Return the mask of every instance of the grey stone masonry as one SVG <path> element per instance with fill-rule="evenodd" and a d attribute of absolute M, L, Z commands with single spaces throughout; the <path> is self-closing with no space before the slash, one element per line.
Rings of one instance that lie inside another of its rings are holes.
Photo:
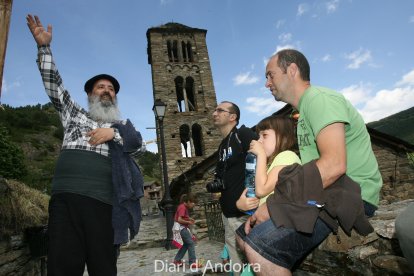
<path fill-rule="evenodd" d="M 148 61 L 151 67 L 154 100 L 160 100 L 167 104 L 165 117 L 163 121 L 168 172 L 169 181 L 186 171 L 196 164 L 202 161 L 216 151 L 221 140 L 221 136 L 212 123 L 212 113 L 217 104 L 206 41 L 206 30 L 192 28 L 176 23 L 168 23 L 161 26 L 148 29 L 147 33 L 148 45 Z M 160 141 L 159 132 L 157 127 L 157 141 Z M 161 153 L 160 142 L 157 148 Z"/>

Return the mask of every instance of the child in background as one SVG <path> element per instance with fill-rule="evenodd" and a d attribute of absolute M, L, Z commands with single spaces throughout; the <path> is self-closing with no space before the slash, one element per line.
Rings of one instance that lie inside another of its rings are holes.
<path fill-rule="evenodd" d="M 296 139 L 294 122 L 291 118 L 283 116 L 269 116 L 260 121 L 256 127 L 256 131 L 259 135 L 259 140 L 254 140 L 250 143 L 250 147 L 249 151 L 256 155 L 257 159 L 255 181 L 255 189 L 256 197 L 261 199 L 259 205 L 264 203 L 269 195 L 273 193 L 278 180 L 278 175 L 281 169 L 288 165 L 296 163 L 301 164 L 300 157 L 293 151 L 297 144 Z M 236 203 L 239 209 L 243 211 L 250 210 L 258 207 L 256 202 L 256 206 L 252 206 L 252 199 L 246 197 L 247 188 Z"/>
<path fill-rule="evenodd" d="M 182 247 L 180 248 L 175 257 L 173 263 L 177 266 L 183 266 L 183 262 L 182 259 L 187 251 L 188 249 L 189 264 L 191 269 L 199 268 L 203 266 L 197 262 L 195 251 L 195 242 L 190 231 L 189 226 L 195 223 L 194 219 L 190 218 L 189 213 L 189 209 L 192 209 L 194 206 L 196 201 L 194 196 L 189 194 L 183 194 L 180 199 L 180 204 L 177 209 L 174 220 L 180 224 L 180 232 L 183 243 Z"/>

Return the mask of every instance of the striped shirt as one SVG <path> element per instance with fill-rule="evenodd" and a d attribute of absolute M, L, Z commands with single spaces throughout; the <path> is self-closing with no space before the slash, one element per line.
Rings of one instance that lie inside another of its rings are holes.
<path fill-rule="evenodd" d="M 93 146 L 88 143 L 89 138 L 85 135 L 90 131 L 97 128 L 110 128 L 113 123 L 106 122 L 104 123 L 93 120 L 88 112 L 74 101 L 72 99 L 69 93 L 64 87 L 61 77 L 54 62 L 51 50 L 49 45 L 38 47 L 38 57 L 37 62 L 46 92 L 55 108 L 59 114 L 64 130 L 64 136 L 62 145 L 62 149 L 75 149 L 95 152 L 104 156 L 109 156 L 109 148 L 107 143 Z M 116 128 L 114 128 L 115 134 L 113 141 L 121 144 L 123 143 L 122 138 Z"/>

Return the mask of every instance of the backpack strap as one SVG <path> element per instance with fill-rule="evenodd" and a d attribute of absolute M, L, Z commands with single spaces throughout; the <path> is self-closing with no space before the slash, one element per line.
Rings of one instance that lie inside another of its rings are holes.
<path fill-rule="evenodd" d="M 237 132 L 238 129 L 236 129 L 235 133 L 234 131 L 234 136 L 236 139 L 237 143 L 240 147 L 243 153 L 245 153 L 244 148 L 243 150 L 243 145 L 241 141 Z"/>

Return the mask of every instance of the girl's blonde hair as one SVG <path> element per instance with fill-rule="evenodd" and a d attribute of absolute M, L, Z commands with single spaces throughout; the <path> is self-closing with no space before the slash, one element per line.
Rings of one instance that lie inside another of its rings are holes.
<path fill-rule="evenodd" d="M 291 150 L 297 153 L 298 152 L 297 145 L 297 141 L 296 137 L 294 120 L 292 118 L 284 116 L 274 116 L 272 115 L 261 120 L 256 126 L 256 133 L 260 134 L 260 131 L 271 129 L 275 131 L 276 141 L 275 148 L 271 156 L 268 157 L 267 162 L 269 165 L 278 154 L 283 151 L 287 150 Z"/>

